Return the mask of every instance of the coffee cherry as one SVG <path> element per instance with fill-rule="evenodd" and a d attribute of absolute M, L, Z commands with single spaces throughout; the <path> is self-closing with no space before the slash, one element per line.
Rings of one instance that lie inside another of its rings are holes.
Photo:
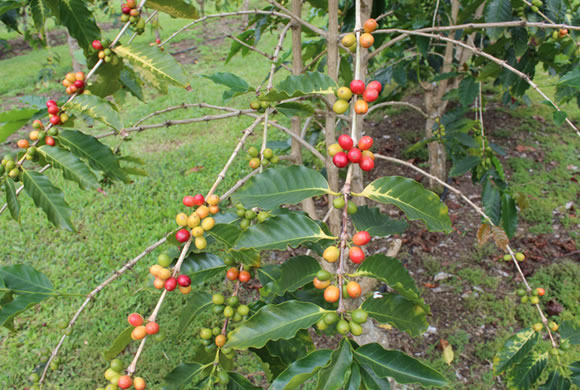
<path fill-rule="evenodd" d="M 201 226 L 203 230 L 208 231 L 212 230 L 215 225 L 215 219 L 211 217 L 205 217 L 201 222 Z"/>
<path fill-rule="evenodd" d="M 132 379 L 130 376 L 126 375 L 119 377 L 118 384 L 119 388 L 123 389 L 127 389 L 131 387 L 133 383 Z"/>
<path fill-rule="evenodd" d="M 197 226 L 192 229 L 191 233 L 193 237 L 202 237 L 204 233 L 204 229 L 200 226 Z"/>
<path fill-rule="evenodd" d="M 348 102 L 348 100 L 350 100 L 352 96 L 352 94 L 351 90 L 347 87 L 340 87 L 339 89 L 338 87 L 337 94 L 336 92 L 338 98 Z"/>
<path fill-rule="evenodd" d="M 356 44 L 356 35 L 353 33 L 349 33 L 342 37 L 341 43 L 346 47 L 350 47 Z"/>
<path fill-rule="evenodd" d="M 560 349 L 564 351 L 568 351 L 571 347 L 570 342 L 566 339 L 565 339 L 561 341 L 560 345 Z"/>
<path fill-rule="evenodd" d="M 371 239 L 371 238 L 370 234 L 366 231 L 361 231 L 353 235 L 352 240 L 355 245 L 359 246 L 363 246 L 369 243 Z"/>
<path fill-rule="evenodd" d="M 521 297 L 525 296 L 526 295 L 526 291 L 523 289 L 518 289 L 517 291 L 516 289 L 516 294 Z"/>
<path fill-rule="evenodd" d="M 351 201 L 348 201 L 347 208 L 347 212 L 350 216 L 351 215 L 356 213 L 358 209 L 355 203 Z"/>
<path fill-rule="evenodd" d="M 158 333 L 159 331 L 159 325 L 155 322 L 150 322 L 146 324 L 145 328 L 148 335 L 153 335 Z"/>
<path fill-rule="evenodd" d="M 358 143 L 358 148 L 363 151 L 366 151 L 372 147 L 373 143 L 374 142 L 372 137 L 368 136 L 362 136 Z"/>
<path fill-rule="evenodd" d="M 225 336 L 220 334 L 221 335 L 216 336 L 215 340 L 215 344 L 219 347 L 222 347 L 226 342 L 226 338 Z"/>
<path fill-rule="evenodd" d="M 131 338 L 136 341 L 139 340 L 143 339 L 147 335 L 145 327 L 141 325 L 134 328 L 131 334 Z"/>
<path fill-rule="evenodd" d="M 349 324 L 346 320 L 342 319 L 340 319 L 337 324 L 336 327 L 337 332 L 340 334 L 345 335 L 349 332 L 350 328 Z"/>
<path fill-rule="evenodd" d="M 340 147 L 344 150 L 348 151 L 349 150 L 353 147 L 354 143 L 353 139 L 347 134 L 341 134 L 338 138 L 338 143 Z"/>
<path fill-rule="evenodd" d="M 230 318 L 231 317 L 234 315 L 234 309 L 230 306 L 226 306 L 223 313 L 226 318 Z"/>
<path fill-rule="evenodd" d="M 241 315 L 244 316 L 248 315 L 250 310 L 248 305 L 241 305 L 237 308 L 237 312 Z"/>
<path fill-rule="evenodd" d="M 39 120 L 37 119 L 33 121 L 32 126 L 34 129 L 39 130 L 43 129 L 44 127 L 43 123 Z"/>
<path fill-rule="evenodd" d="M 368 313 L 362 309 L 356 309 L 351 313 L 351 317 L 352 321 L 353 321 L 360 324 L 366 322 L 368 317 Z"/>
<path fill-rule="evenodd" d="M 273 149 L 267 148 L 263 150 L 263 157 L 267 159 L 271 159 L 274 155 L 274 154 L 272 150 Z"/>
<path fill-rule="evenodd" d="M 365 256 L 364 252 L 361 248 L 354 246 L 350 248 L 349 253 L 349 257 L 351 261 L 357 264 L 359 264 L 363 262 L 365 258 Z"/>
<path fill-rule="evenodd" d="M 13 179 L 17 179 L 19 177 L 20 173 L 20 172 L 18 168 L 13 168 L 15 169 L 10 170 L 8 174 L 9 177 Z"/>
<path fill-rule="evenodd" d="M 550 321 L 548 325 L 551 330 L 555 332 L 559 329 L 559 328 L 558 324 L 552 321 Z"/>
<path fill-rule="evenodd" d="M 240 228 L 243 230 L 247 229 L 250 225 L 250 220 L 243 218 L 240 223 Z"/>
<path fill-rule="evenodd" d="M 340 255 L 340 249 L 335 246 L 328 246 L 324 251 L 322 256 L 327 262 L 332 263 L 336 262 L 339 259 Z"/>
<path fill-rule="evenodd" d="M 360 95 L 364 92 L 365 88 L 365 83 L 361 80 L 352 80 L 350 84 L 350 90 L 351 90 L 353 94 Z"/>
<path fill-rule="evenodd" d="M 249 272 L 247 271 L 241 271 L 238 278 L 240 282 L 244 283 L 248 282 L 251 278 L 251 276 Z"/>
<path fill-rule="evenodd" d="M 316 323 L 317 330 L 323 331 L 327 329 L 328 327 L 328 325 L 323 321 L 325 320 L 321 320 Z"/>
<path fill-rule="evenodd" d="M 349 150 L 347 156 L 350 162 L 355 163 L 361 162 L 360 161 L 362 157 L 362 152 L 357 148 L 353 148 Z"/>
<path fill-rule="evenodd" d="M 57 102 L 53 100 L 48 100 L 46 103 L 47 108 L 49 108 L 51 106 L 58 106 Z"/>
<path fill-rule="evenodd" d="M 28 140 L 24 139 L 20 139 L 17 143 L 17 145 L 19 148 L 26 149 L 29 147 L 29 143 Z"/>
<path fill-rule="evenodd" d="M 192 290 L 192 286 L 191 285 L 186 287 L 178 286 L 179 291 L 184 295 L 185 295 L 189 294 Z"/>
<path fill-rule="evenodd" d="M 336 322 L 339 318 L 338 314 L 334 311 L 330 312 L 329 312 L 324 315 L 323 320 L 326 324 L 330 325 Z"/>
<path fill-rule="evenodd" d="M 59 119 L 60 117 L 60 122 L 64 124 L 65 123 L 69 120 L 69 116 L 65 113 L 61 113 L 63 114 L 60 114 Z"/>
<path fill-rule="evenodd" d="M 347 101 L 342 99 L 337 99 L 333 106 L 333 111 L 337 114 L 341 114 L 345 113 L 348 109 L 349 105 Z"/>
<path fill-rule="evenodd" d="M 324 298 L 327 302 L 334 303 L 332 302 L 337 302 L 340 296 L 340 292 L 339 288 L 333 285 L 327 286 L 324 292 Z"/>
<path fill-rule="evenodd" d="M 313 284 L 316 289 L 323 289 L 327 288 L 330 284 L 330 280 L 322 281 L 315 277 L 313 280 Z"/>
<path fill-rule="evenodd" d="M 540 332 L 543 328 L 543 324 L 541 323 L 536 323 L 531 327 L 535 330 L 533 331 Z"/>
<path fill-rule="evenodd" d="M 219 204 L 220 199 L 218 195 L 214 194 L 211 194 L 206 200 L 207 204 L 211 206 L 215 206 Z"/>
<path fill-rule="evenodd" d="M 55 142 L 56 143 L 53 137 L 48 135 L 45 137 L 45 141 L 46 145 L 51 146 L 55 146 Z M 60 120 L 58 116 L 55 116 L 51 118 L 51 123 L 53 122 L 52 120 L 53 118 L 57 118 L 57 124 L 60 123 Z"/>
<path fill-rule="evenodd" d="M 370 103 L 375 101 L 378 99 L 379 93 L 376 89 L 367 87 L 364 92 L 363 94 L 363 98 L 365 102 Z"/>
<path fill-rule="evenodd" d="M 193 196 L 185 196 L 183 199 L 183 204 L 187 207 L 191 207 L 195 206 L 195 201 Z"/>
<path fill-rule="evenodd" d="M 58 132 L 58 128 L 54 127 L 51 127 L 47 132 L 48 135 L 53 137 L 58 135 L 59 131 Z M 62 117 L 61 120 L 62 122 Z M 40 137 L 40 134 L 39 135 Z"/>
<path fill-rule="evenodd" d="M 166 253 L 161 253 L 158 257 L 158 263 L 160 267 L 167 267 L 171 264 L 172 260 Z"/>
<path fill-rule="evenodd" d="M 339 168 L 343 168 L 347 166 L 349 161 L 347 156 L 345 152 L 340 152 L 336 154 L 335 154 L 333 158 L 333 162 L 335 166 Z"/>
<path fill-rule="evenodd" d="M 515 257 L 518 262 L 521 262 L 525 260 L 525 257 L 523 253 L 521 253 L 519 252 L 515 254 Z"/>
<path fill-rule="evenodd" d="M 539 297 L 535 296 L 533 296 L 529 298 L 530 303 L 534 305 L 539 303 L 540 302 Z"/>
<path fill-rule="evenodd" d="M 177 286 L 177 282 L 176 278 L 172 277 L 171 277 L 166 280 L 164 285 L 166 290 L 169 291 L 174 291 Z"/>
<path fill-rule="evenodd" d="M 176 217 L 176 222 L 178 226 L 183 226 L 181 227 L 187 226 L 188 216 L 184 213 L 178 213 Z"/>
<path fill-rule="evenodd" d="M 367 85 L 367 89 L 376 89 L 379 94 L 382 90 L 382 84 L 378 81 L 374 80 L 376 81 L 372 81 Z"/>
<path fill-rule="evenodd" d="M 217 214 L 219 211 L 219 206 L 215 205 L 213 205 L 208 207 L 210 214 Z"/>
<path fill-rule="evenodd" d="M 190 234 L 188 230 L 186 229 L 180 229 L 180 230 L 176 232 L 176 240 L 181 243 L 183 243 L 189 240 L 190 238 Z"/>
<path fill-rule="evenodd" d="M 336 197 L 333 201 L 333 207 L 339 209 L 343 209 L 345 206 L 345 201 L 343 196 L 338 196 L 340 197 Z"/>
<path fill-rule="evenodd" d="M 370 48 L 374 43 L 374 37 L 369 33 L 362 33 L 359 40 L 361 46 L 364 48 Z"/>
<path fill-rule="evenodd" d="M 334 157 L 337 153 L 342 152 L 343 152 L 343 150 L 340 146 L 339 144 L 332 144 L 328 147 L 327 152 L 330 157 Z"/>
<path fill-rule="evenodd" d="M 350 329 L 350 333 L 354 336 L 358 336 L 362 335 L 363 331 L 363 329 L 361 325 L 355 322 L 350 322 L 349 325 Z"/>
<path fill-rule="evenodd" d="M 196 237 L 194 242 L 195 246 L 198 250 L 202 250 L 206 248 L 207 246 L 207 242 L 206 238 L 202 236 L 203 237 Z"/>
<path fill-rule="evenodd" d="M 250 168 L 255 169 L 257 169 L 261 164 L 261 162 L 259 158 L 257 156 L 256 158 L 252 158 L 249 162 L 249 164 Z"/>
<path fill-rule="evenodd" d="M 50 105 L 47 110 L 50 115 L 56 115 L 60 111 L 59 107 L 55 105 Z"/>
<path fill-rule="evenodd" d="M 94 40 L 92 43 L 93 48 L 98 51 L 103 50 L 103 48 L 102 43 L 98 40 Z"/>
<path fill-rule="evenodd" d="M 133 382 L 133 387 L 134 385 L 135 390 L 145 390 L 146 388 L 146 383 L 144 379 L 140 377 L 136 377 Z"/>
<path fill-rule="evenodd" d="M 566 29 L 561 29 L 560 28 L 559 33 L 560 38 L 562 38 L 568 35 L 568 30 Z"/>
<path fill-rule="evenodd" d="M 358 100 L 355 102 L 354 109 L 357 115 L 363 115 L 367 113 L 368 111 L 368 105 L 366 101 L 364 100 Z"/>
<path fill-rule="evenodd" d="M 229 269 L 226 274 L 226 278 L 230 280 L 230 281 L 234 281 L 238 279 L 239 275 L 239 272 L 237 268 L 232 267 L 232 268 Z"/>
<path fill-rule="evenodd" d="M 143 317 L 139 314 L 137 313 L 133 313 L 128 316 L 128 320 L 129 324 L 135 327 L 142 325 L 144 321 Z"/>
<path fill-rule="evenodd" d="M 171 272 L 169 269 L 165 268 L 161 268 L 158 272 L 157 277 L 162 280 L 164 281 L 171 277 Z"/>
<path fill-rule="evenodd" d="M 369 157 L 363 156 L 359 164 L 360 168 L 364 171 L 371 171 L 374 167 L 374 161 L 373 159 Z"/>
<path fill-rule="evenodd" d="M 265 222 L 269 217 L 269 213 L 265 211 L 262 211 L 258 213 L 257 218 L 258 222 L 261 223 Z"/>
<path fill-rule="evenodd" d="M 529 299 L 528 296 L 522 296 L 520 300 L 520 302 L 525 304 L 526 303 L 527 303 Z"/>
<path fill-rule="evenodd" d="M 204 204 L 205 200 L 203 195 L 201 194 L 197 194 L 193 197 L 193 201 L 194 205 L 200 206 Z"/>
<path fill-rule="evenodd" d="M 225 301 L 225 299 L 223 295 L 221 294 L 214 294 L 212 297 L 212 303 L 216 305 L 223 305 Z"/>
<path fill-rule="evenodd" d="M 208 340 L 212 338 L 213 336 L 211 329 L 207 328 L 203 328 L 200 332 L 200 337 L 203 339 Z"/>
<path fill-rule="evenodd" d="M 165 280 L 159 278 L 155 278 L 153 284 L 154 288 L 159 289 L 165 288 L 164 287 Z"/>
<path fill-rule="evenodd" d="M 360 286 L 357 282 L 353 281 L 347 283 L 346 287 L 348 295 L 352 298 L 357 298 L 361 295 L 362 291 L 362 290 Z"/>
<path fill-rule="evenodd" d="M 114 377 L 119 374 L 120 370 L 118 371 L 111 368 L 110 368 L 105 371 L 104 376 L 107 381 L 111 381 L 113 378 Z"/>
<path fill-rule="evenodd" d="M 110 368 L 116 372 L 119 373 L 124 369 L 124 363 L 119 359 L 115 359 L 110 362 Z"/>
<path fill-rule="evenodd" d="M 316 273 L 316 278 L 321 281 L 326 281 L 330 280 L 332 276 L 331 273 L 323 269 L 322 269 Z"/>
<path fill-rule="evenodd" d="M 71 83 L 73 83 L 77 80 L 76 79 L 75 73 L 71 72 L 70 72 L 66 74 L 65 79 Z"/>
<path fill-rule="evenodd" d="M 540 287 L 538 288 L 536 288 L 535 291 L 538 296 L 544 296 L 545 294 L 545 289 Z"/>
<path fill-rule="evenodd" d="M 223 313 L 225 305 L 215 305 L 214 307 L 213 305 L 212 312 L 215 314 L 219 314 Z"/>
<path fill-rule="evenodd" d="M 375 31 L 378 25 L 378 24 L 375 19 L 371 19 L 373 18 L 366 20 L 363 25 L 363 30 L 364 28 L 365 33 L 371 33 Z"/>
<path fill-rule="evenodd" d="M 178 276 L 177 281 L 178 285 L 183 287 L 187 287 L 191 285 L 191 280 L 189 276 L 183 274 Z"/>

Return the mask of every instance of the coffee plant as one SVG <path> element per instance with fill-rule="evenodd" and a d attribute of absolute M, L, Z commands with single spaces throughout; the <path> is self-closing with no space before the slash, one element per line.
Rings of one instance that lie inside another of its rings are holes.
<path fill-rule="evenodd" d="M 270 389 L 293 389 L 311 381 L 317 389 L 388 389 L 393 382 L 443 388 L 449 380 L 423 361 L 373 342 L 362 345 L 360 336 L 377 324 L 388 324 L 417 337 L 427 331 L 430 308 L 400 260 L 365 248 L 371 240 L 403 232 L 407 225 L 380 212 L 377 203 L 398 207 L 410 221 L 419 221 L 431 232 L 449 233 L 453 228 L 446 206 L 434 192 L 408 177 L 385 176 L 366 183 L 364 174 L 384 162 L 404 165 L 429 179 L 434 189 L 454 192 L 482 217 L 477 237 L 480 244 L 492 239 L 522 278 L 524 287 L 517 291 L 518 300 L 536 306 L 539 322 L 512 335 L 493 360 L 494 375 L 502 375 L 510 389 L 533 388 L 552 358 L 556 363 L 542 389 L 567 389 L 579 382 L 580 360 L 569 366 L 560 363 L 560 354 L 578 344 L 580 328 L 571 321 L 555 324 L 542 310 L 543 287 L 529 285 L 518 263 L 526 258 L 508 244 L 516 229 L 518 195 L 510 189 L 498 156 L 503 151 L 487 139 L 483 125 L 484 106 L 482 84 L 490 82 L 502 90 L 506 105 L 527 104 L 527 93 L 538 93 L 553 110 L 554 122 L 580 133 L 557 103 L 580 100 L 579 1 L 560 0 L 503 0 L 433 1 L 413 0 L 269 1 L 261 8 L 200 16 L 196 6 L 185 0 L 128 0 L 117 10 L 123 28 L 113 40 L 103 39 L 94 14 L 104 4 L 70 0 L 0 1 L 0 19 L 10 28 L 18 30 L 21 15 L 31 15 L 36 32 L 43 36 L 46 19 L 53 18 L 67 29 L 83 51 L 89 69 L 63 75 L 68 100 L 33 101 L 32 108 L 1 113 L 0 141 L 30 122 L 33 130 L 17 143 L 19 152 L 3 157 L 0 172 L 6 203 L 2 208 L 18 223 L 22 211 L 18 197 L 23 190 L 57 228 L 76 231 L 63 193 L 43 172 L 54 168 L 86 190 L 98 190 L 107 185 L 133 182 L 132 176 L 144 175 L 141 159 L 122 153 L 122 145 L 141 132 L 173 126 L 241 116 L 252 118 L 207 195 L 183 193 L 183 210 L 175 217 L 176 227 L 102 282 L 88 296 L 70 321 L 61 321 L 63 335 L 57 346 L 44 352 L 28 383 L 29 389 L 41 389 L 59 367 L 59 351 L 83 313 L 100 292 L 162 245 L 167 248 L 149 268 L 160 299 L 151 313 L 127 313 L 129 326 L 115 337 L 104 355 L 110 362 L 99 389 L 146 389 L 146 375 L 137 365 L 149 339 L 164 340 L 165 332 L 158 322 L 164 302 L 176 294 L 187 295 L 187 306 L 179 312 L 179 334 L 192 327 L 202 343 L 191 361 L 178 364 L 165 377 L 164 389 L 260 388 L 235 370 L 236 353 L 252 353 L 266 365 Z M 239 75 L 219 71 L 204 77 L 227 88 L 222 97 L 226 103 L 242 96 L 253 95 L 248 109 L 211 105 L 203 102 L 160 108 L 131 125 L 125 123 L 115 102 L 128 93 L 144 101 L 147 86 L 167 94 L 168 84 L 188 88 L 188 78 L 177 61 L 162 48 L 179 34 L 208 19 L 248 17 L 244 31 L 233 37 L 228 58 L 257 51 L 272 65 L 262 85 L 251 85 Z M 364 116 L 391 105 L 411 106 L 427 119 L 424 139 L 412 148 L 429 148 L 430 173 L 394 157 L 373 152 L 373 138 L 363 134 Z M 15 317 L 51 297 L 63 296 L 44 275 L 25 263 L 0 267 L 0 325 L 13 330 Z M 143 33 L 158 12 L 193 21 L 155 45 L 133 44 L 134 35 Z M 469 173 L 482 189 L 482 208 L 447 182 L 446 177 Z M 217 191 L 234 161 L 246 152 L 251 170 L 230 189 Z M 268 129 L 277 129 L 291 137 L 291 154 L 282 159 L 268 147 Z M 550 99 L 533 80 L 538 63 L 557 77 L 556 101 Z M 156 123 L 147 122 L 164 113 L 194 108 L 211 109 L 222 113 Z M 400 99 L 411 85 L 423 89 L 425 110 Z M 266 31 L 280 35 L 271 55 L 255 47 Z M 223 293 L 210 294 L 200 290 L 201 284 L 225 275 Z M 288 254 L 283 264 L 261 264 L 263 253 L 276 250 Z M 313 336 L 325 338 L 338 335 L 335 349 L 315 349 Z M 133 341 L 140 346 L 129 365 L 116 357 Z M 78 127 L 96 121 L 111 129 L 95 136 Z M 249 136 L 262 132 L 261 149 L 245 145 Z M 110 136 L 119 139 L 119 146 L 111 149 L 99 140 Z M 196 317 L 209 310 L 215 315 L 209 323 L 199 323 Z M 328 211 L 316 206 L 312 198 L 328 198 Z M 537 344 L 541 338 L 549 338 L 552 349 L 543 351 Z M 287 35 L 292 35 L 292 50 L 284 52 L 281 47 Z M 283 70 L 292 73 L 274 86 L 274 75 Z M 373 292 L 378 282 L 389 286 L 385 293 Z M 448 172 L 445 164 L 448 157 L 453 164 Z"/>

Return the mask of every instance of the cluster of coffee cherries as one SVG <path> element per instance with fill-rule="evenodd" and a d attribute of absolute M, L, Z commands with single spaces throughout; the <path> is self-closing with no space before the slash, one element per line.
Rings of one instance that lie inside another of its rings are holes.
<path fill-rule="evenodd" d="M 119 58 L 115 54 L 113 50 L 108 47 L 110 43 L 109 41 L 102 42 L 99 40 L 94 40 L 92 43 L 93 48 L 98 51 L 98 58 L 102 60 L 106 63 L 110 63 L 113 65 L 117 65 L 119 62 Z"/>
<path fill-rule="evenodd" d="M 40 385 L 38 384 L 40 380 L 40 376 L 38 372 L 34 372 L 29 375 L 28 379 L 31 384 L 28 388 L 28 390 L 40 390 Z M 44 364 L 47 363 L 50 357 L 51 353 L 50 349 L 45 347 L 40 350 L 40 362 Z M 50 369 L 54 371 L 59 369 L 61 362 L 60 356 L 55 356 L 52 360 L 50 364 Z"/>
<path fill-rule="evenodd" d="M 254 220 L 259 223 L 262 223 L 268 219 L 270 215 L 267 211 L 256 211 L 251 209 L 247 209 L 240 203 L 236 203 L 236 214 L 240 219 L 240 228 L 244 230 L 248 228 Z"/>
<path fill-rule="evenodd" d="M 144 319 L 139 313 L 133 313 L 128 316 L 128 323 L 134 327 L 130 337 L 134 340 L 141 340 L 148 335 L 156 335 L 159 331 L 159 326 L 155 321 L 151 321 L 144 325 Z"/>
<path fill-rule="evenodd" d="M 115 390 L 119 388 L 124 389 L 128 389 L 132 386 L 137 390 L 142 390 L 146 389 L 146 383 L 144 379 L 140 377 L 131 378 L 129 375 L 123 375 L 122 373 L 125 367 L 124 363 L 119 359 L 115 359 L 110 362 L 110 367 L 106 369 L 104 375 L 106 380 L 107 380 L 111 383 L 104 388 L 97 388 L 97 390 Z"/>
<path fill-rule="evenodd" d="M 235 281 L 239 280 L 242 283 L 246 283 L 250 281 L 251 279 L 251 275 L 249 271 L 243 270 L 240 271 L 237 267 L 232 267 L 227 270 L 226 274 L 226 278 L 231 281 Z"/>
<path fill-rule="evenodd" d="M 121 9 L 122 13 L 121 18 L 121 22 L 125 23 L 130 21 L 133 28 L 137 34 L 143 34 L 145 27 L 145 20 L 141 17 L 141 13 L 137 6 L 136 0 L 127 0 L 126 3 L 122 4 Z"/>
<path fill-rule="evenodd" d="M 71 95 L 77 93 L 83 93 L 85 90 L 85 73 L 81 71 L 75 73 L 71 72 L 67 73 L 65 77 L 62 82 L 62 84 L 66 89 L 66 94 Z"/>
<path fill-rule="evenodd" d="M 359 141 L 357 147 L 354 147 L 354 141 L 348 134 L 343 134 L 339 136 L 337 144 L 333 144 L 328 147 L 328 154 L 333 158 L 333 162 L 336 167 L 341 168 L 347 167 L 349 163 L 358 163 L 361 169 L 365 171 L 371 171 L 374 167 L 374 154 L 369 150 L 373 144 L 373 139 L 369 136 L 363 136 Z"/>
<path fill-rule="evenodd" d="M 238 296 L 232 296 L 227 299 L 227 303 L 225 297 L 221 294 L 214 294 L 212 297 L 212 304 L 213 302 L 212 312 L 217 315 L 222 314 L 226 318 L 230 318 L 233 322 L 238 323 L 242 321 L 250 312 L 249 306 L 240 303 Z M 212 330 L 208 328 L 203 328 L 200 332 L 201 339 L 210 340 L 212 337 L 216 336 Z"/>
<path fill-rule="evenodd" d="M 515 259 L 519 262 L 523 262 L 525 260 L 525 256 L 523 253 L 519 252 L 518 252 L 514 254 Z M 503 256 L 503 260 L 507 262 L 512 261 L 512 259 L 511 254 L 506 254 Z"/>
<path fill-rule="evenodd" d="M 260 113 L 264 113 L 267 108 L 271 106 L 271 103 L 266 101 L 261 101 L 255 100 L 250 103 L 250 107 L 251 109 L 259 112 Z"/>
<path fill-rule="evenodd" d="M 192 290 L 190 277 L 184 274 L 181 274 L 176 277 L 172 277 L 172 273 L 169 268 L 172 262 L 171 258 L 165 253 L 163 253 L 158 256 L 158 263 L 151 266 L 149 271 L 154 277 L 153 285 L 157 289 L 162 289 L 164 288 L 168 291 L 174 291 L 177 287 L 181 293 L 185 295 L 189 294 Z"/>
<path fill-rule="evenodd" d="M 272 149 L 266 147 L 263 152 L 263 160 L 261 160 L 259 156 L 260 154 L 259 150 L 256 147 L 252 146 L 247 149 L 247 155 L 249 159 L 249 164 L 250 168 L 255 169 L 259 168 L 262 164 L 265 168 L 272 164 L 277 164 L 279 161 L 279 157 L 274 153 Z"/>
<path fill-rule="evenodd" d="M 185 196 L 182 203 L 187 207 L 191 207 L 195 208 L 193 212 L 189 216 L 185 213 L 179 213 L 176 217 L 176 221 L 177 225 L 184 228 L 177 231 L 175 236 L 178 242 L 183 243 L 189 240 L 192 235 L 195 238 L 194 243 L 197 249 L 202 250 L 207 247 L 207 241 L 203 234 L 207 231 L 210 231 L 215 225 L 215 218 L 208 216 L 211 214 L 217 214 L 219 211 L 219 203 L 220 199 L 218 195 L 212 194 L 206 200 L 202 194 L 198 194 L 193 196 Z M 191 234 L 189 230 L 184 227 L 191 229 Z"/>
<path fill-rule="evenodd" d="M 374 43 L 374 38 L 372 34 L 377 28 L 378 24 L 376 20 L 371 18 L 366 20 L 363 24 L 364 33 L 361 34 L 359 40 L 360 45 L 364 48 L 370 48 Z M 352 52 L 356 52 L 356 35 L 353 33 L 348 33 L 343 37 L 341 41 L 342 45 L 348 48 Z"/>
<path fill-rule="evenodd" d="M 327 312 L 324 316 L 316 325 L 319 330 L 322 331 L 326 330 L 331 325 L 336 324 L 335 328 L 338 333 L 344 335 L 348 334 L 349 332 L 354 336 L 360 336 L 363 332 L 362 324 L 366 322 L 368 318 L 368 313 L 360 308 L 352 311 L 346 316 L 341 316 L 336 312 Z"/>
<path fill-rule="evenodd" d="M 320 270 L 316 275 L 313 281 L 314 287 L 318 289 L 324 289 L 324 299 L 328 302 L 332 303 L 339 301 L 340 292 L 338 287 L 331 284 L 333 276 L 331 273 L 325 270 Z M 343 286 L 343 297 L 349 297 L 353 299 L 360 297 L 362 290 L 359 284 L 355 281 L 347 281 Z"/>
<path fill-rule="evenodd" d="M 333 107 L 333 111 L 338 114 L 343 114 L 349 109 L 349 102 L 353 95 L 362 95 L 362 99 L 357 99 L 354 105 L 354 109 L 357 115 L 363 115 L 367 113 L 369 108 L 368 104 L 377 100 L 382 89 L 381 83 L 377 81 L 372 81 L 367 85 L 361 80 L 352 80 L 349 87 L 344 86 L 337 89 L 336 94 L 338 98 Z"/>
<path fill-rule="evenodd" d="M 53 100 L 48 100 L 46 104 L 50 123 L 54 126 L 61 124 L 66 122 L 69 118 L 67 114 L 61 111 L 59 107 L 57 102 Z"/>
<path fill-rule="evenodd" d="M 528 303 L 528 302 L 534 305 L 538 304 L 540 301 L 540 297 L 544 296 L 546 292 L 544 288 L 540 287 L 537 288 L 531 291 L 531 295 L 528 295 L 527 291 L 525 289 L 521 288 L 517 290 L 516 291 L 516 295 L 520 297 L 521 304 L 522 303 Z"/>

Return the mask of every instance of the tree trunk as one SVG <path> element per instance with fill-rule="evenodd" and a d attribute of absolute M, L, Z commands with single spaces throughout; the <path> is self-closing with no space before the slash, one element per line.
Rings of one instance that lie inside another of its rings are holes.
<path fill-rule="evenodd" d="M 67 38 L 67 43 L 69 48 L 69 52 L 71 56 L 72 66 L 73 72 L 77 72 L 81 71 L 81 67 L 75 56 L 75 51 L 79 49 L 79 47 L 76 41 L 72 38 L 68 32 L 68 30 L 66 30 Z"/>
<path fill-rule="evenodd" d="M 242 17 L 242 30 L 246 30 L 248 26 L 249 22 L 249 14 L 244 14 Z M 246 12 L 249 8 L 249 0 L 243 0 L 242 10 Z"/>
<path fill-rule="evenodd" d="M 338 0 L 328 0 L 328 29 L 327 44 L 328 54 L 327 65 L 329 77 L 336 81 L 338 80 Z M 325 124 L 325 140 L 327 146 L 336 143 L 336 115 L 331 109 L 327 109 Z M 338 170 L 334 165 L 331 158 L 327 154 L 326 163 L 327 177 L 330 187 L 334 191 L 338 191 Z M 333 210 L 332 202 L 334 197 L 329 194 L 329 209 L 330 211 L 329 224 L 330 229 L 333 234 L 338 235 L 340 231 L 340 216 L 338 210 Z M 328 95 L 332 105 L 335 101 L 334 95 Z"/>
<path fill-rule="evenodd" d="M 301 74 L 303 70 L 303 65 L 301 47 L 301 24 L 293 20 L 289 23 L 292 23 L 292 74 L 297 75 Z M 293 162 L 300 165 L 302 161 L 301 145 L 296 139 L 292 138 L 291 153 L 290 157 Z M 312 197 L 301 202 L 304 211 L 313 219 L 318 219 L 318 218 Z M 295 116 L 291 118 L 291 131 L 295 134 L 300 135 L 301 131 L 301 122 L 300 117 Z M 302 0 L 292 0 L 292 10 L 293 14 L 301 17 L 302 9 Z"/>

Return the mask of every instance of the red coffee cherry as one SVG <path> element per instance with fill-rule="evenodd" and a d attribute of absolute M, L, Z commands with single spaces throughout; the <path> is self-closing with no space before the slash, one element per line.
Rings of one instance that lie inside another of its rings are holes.
<path fill-rule="evenodd" d="M 359 164 L 360 168 L 364 171 L 371 171 L 374 167 L 374 161 L 372 158 L 365 156 L 363 156 Z"/>
<path fill-rule="evenodd" d="M 164 286 L 167 291 L 174 291 L 177 286 L 177 282 L 176 278 L 172 277 L 169 277 L 165 282 Z"/>
<path fill-rule="evenodd" d="M 361 80 L 352 80 L 350 84 L 350 88 L 353 94 L 355 94 L 359 95 L 363 93 L 365 89 L 365 83 Z"/>
<path fill-rule="evenodd" d="M 201 194 L 196 194 L 194 197 L 194 204 L 198 206 L 203 205 L 205 201 L 204 196 Z"/>
<path fill-rule="evenodd" d="M 142 325 L 144 321 L 142 316 L 140 314 L 136 313 L 133 313 L 128 316 L 128 320 L 129 324 L 135 327 Z"/>
<path fill-rule="evenodd" d="M 371 238 L 370 234 L 366 231 L 360 231 L 355 234 L 352 238 L 353 243 L 358 246 L 363 246 L 369 243 L 371 239 Z"/>
<path fill-rule="evenodd" d="M 190 236 L 190 234 L 188 230 L 186 229 L 180 229 L 180 230 L 176 232 L 176 238 L 178 242 L 183 243 L 189 240 Z"/>
<path fill-rule="evenodd" d="M 348 151 L 348 155 L 347 155 L 350 162 L 355 163 L 361 162 L 360 161 L 362 157 L 362 152 L 357 148 L 353 148 Z"/>
<path fill-rule="evenodd" d="M 350 136 L 346 134 L 343 134 L 338 137 L 338 143 L 341 147 L 342 149 L 347 151 L 351 149 L 352 148 L 354 143 L 353 140 Z"/>
<path fill-rule="evenodd" d="M 159 331 L 159 325 L 155 322 L 150 322 L 146 324 L 145 329 L 147 334 L 149 335 L 153 335 L 158 333 Z"/>
<path fill-rule="evenodd" d="M 177 279 L 177 283 L 180 285 L 178 286 L 187 287 L 191 285 L 191 280 L 189 276 L 185 275 L 179 275 Z"/>
<path fill-rule="evenodd" d="M 363 262 L 365 258 L 365 255 L 363 250 L 359 247 L 354 246 L 350 248 L 349 253 L 349 257 L 354 263 L 359 264 Z"/>
<path fill-rule="evenodd" d="M 347 157 L 346 153 L 342 152 L 338 152 L 333 158 L 333 162 L 335 166 L 339 168 L 343 168 L 347 166 L 349 161 L 348 157 Z"/>

